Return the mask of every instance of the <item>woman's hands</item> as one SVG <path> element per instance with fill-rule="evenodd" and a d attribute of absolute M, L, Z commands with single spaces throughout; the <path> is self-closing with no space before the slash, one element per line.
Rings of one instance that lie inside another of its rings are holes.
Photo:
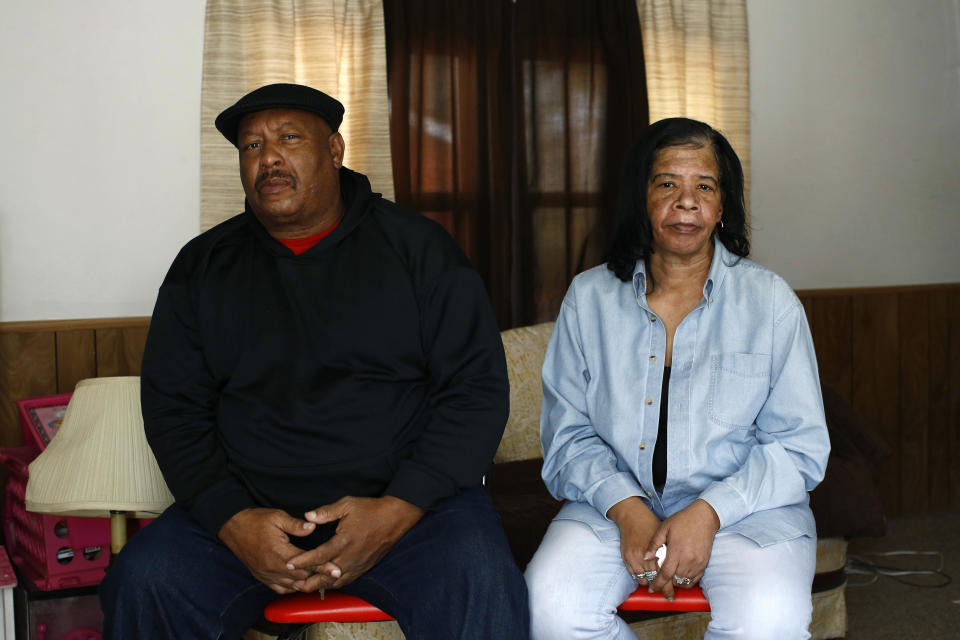
<path fill-rule="evenodd" d="M 720 526 L 720 522 L 715 511 L 707 502 L 699 499 L 661 523 L 639 497 L 632 497 L 615 504 L 606 515 L 617 524 L 620 530 L 621 553 L 628 572 L 635 577 L 640 576 L 638 584 L 648 586 L 651 592 L 660 591 L 672 602 L 675 588 L 689 588 L 698 583 L 702 576 L 710 557 L 714 537 Z M 663 544 L 667 544 L 667 553 L 659 569 L 655 552 Z M 642 578 L 642 573 L 656 571 L 658 576 L 650 583 Z"/>
<path fill-rule="evenodd" d="M 630 497 L 619 502 L 609 509 L 606 515 L 618 525 L 620 533 L 621 554 L 628 572 L 636 578 L 648 571 L 657 571 L 657 558 L 645 559 L 644 555 L 654 535 L 661 523 L 639 497 Z M 647 581 L 641 577 L 637 582 L 642 585 L 646 585 Z"/>
<path fill-rule="evenodd" d="M 657 577 L 650 586 L 650 591 L 662 591 L 665 597 L 672 601 L 675 587 L 689 588 L 698 583 L 702 576 L 711 554 L 714 537 L 720 526 L 719 518 L 711 505 L 702 499 L 698 499 L 687 507 L 671 516 L 662 522 L 648 544 L 644 557 L 656 563 L 655 550 L 663 544 L 667 545 L 667 552 Z"/>

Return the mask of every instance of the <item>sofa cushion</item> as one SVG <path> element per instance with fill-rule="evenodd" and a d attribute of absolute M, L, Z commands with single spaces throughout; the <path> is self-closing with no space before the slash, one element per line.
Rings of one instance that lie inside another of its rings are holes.
<path fill-rule="evenodd" d="M 539 427 L 542 397 L 541 371 L 547 345 L 555 323 L 549 322 L 536 325 L 516 328 L 501 332 L 506 357 L 510 387 L 510 413 L 503 438 L 494 459 L 496 463 L 530 459 L 542 457 L 539 434 Z"/>

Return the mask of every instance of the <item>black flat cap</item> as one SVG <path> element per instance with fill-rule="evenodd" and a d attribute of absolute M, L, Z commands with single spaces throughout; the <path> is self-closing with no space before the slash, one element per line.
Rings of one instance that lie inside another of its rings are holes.
<path fill-rule="evenodd" d="M 342 121 L 345 108 L 339 101 L 320 91 L 304 85 L 278 83 L 261 87 L 240 98 L 236 103 L 219 114 L 215 121 L 215 127 L 236 147 L 238 143 L 238 127 L 241 119 L 247 114 L 258 111 L 277 108 L 288 108 L 304 110 L 318 115 L 326 121 L 333 131 L 337 131 Z"/>

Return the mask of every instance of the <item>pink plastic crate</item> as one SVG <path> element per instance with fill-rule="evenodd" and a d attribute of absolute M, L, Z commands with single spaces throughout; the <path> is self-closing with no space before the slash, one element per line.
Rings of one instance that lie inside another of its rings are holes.
<path fill-rule="evenodd" d="M 41 451 L 36 446 L 25 446 L 14 448 L 0 449 L 0 459 L 11 472 L 7 483 L 3 519 L 7 548 L 13 563 L 25 578 L 40 590 L 51 590 L 99 584 L 110 559 L 110 522 L 108 518 L 69 517 L 34 513 L 25 510 L 24 500 L 29 464 Z"/>
<path fill-rule="evenodd" d="M 28 512 L 25 508 L 25 494 L 29 464 L 49 443 L 58 431 L 63 412 L 73 393 L 17 400 L 25 443 L 23 447 L 0 449 L 0 461 L 10 470 L 3 513 L 3 527 L 10 558 L 25 578 L 38 590 L 51 590 L 99 584 L 110 561 L 110 519 L 104 518 L 59 516 Z M 128 520 L 128 538 L 148 524 L 150 519 Z"/>
<path fill-rule="evenodd" d="M 15 587 L 17 584 L 16 576 L 10 562 L 9 557 L 4 546 L 0 545 L 0 590 Z"/>

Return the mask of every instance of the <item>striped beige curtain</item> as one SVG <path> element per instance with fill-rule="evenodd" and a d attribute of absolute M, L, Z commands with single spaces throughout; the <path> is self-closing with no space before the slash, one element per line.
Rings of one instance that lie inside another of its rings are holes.
<path fill-rule="evenodd" d="M 745 0 L 636 0 L 642 33 L 650 118 L 651 122 L 667 117 L 684 116 L 707 122 L 726 135 L 742 161 L 746 180 L 746 193 L 749 194 L 750 141 L 749 136 L 749 51 Z"/>
<path fill-rule="evenodd" d="M 345 165 L 368 175 L 374 190 L 393 200 L 392 161 L 390 156 L 385 37 L 381 0 L 207 0 L 203 63 L 201 143 L 201 231 L 243 210 L 243 193 L 239 178 L 237 152 L 213 127 L 216 115 L 250 90 L 273 82 L 292 82 L 310 85 L 339 99 L 345 106 L 344 122 L 340 129 L 346 144 Z"/>

